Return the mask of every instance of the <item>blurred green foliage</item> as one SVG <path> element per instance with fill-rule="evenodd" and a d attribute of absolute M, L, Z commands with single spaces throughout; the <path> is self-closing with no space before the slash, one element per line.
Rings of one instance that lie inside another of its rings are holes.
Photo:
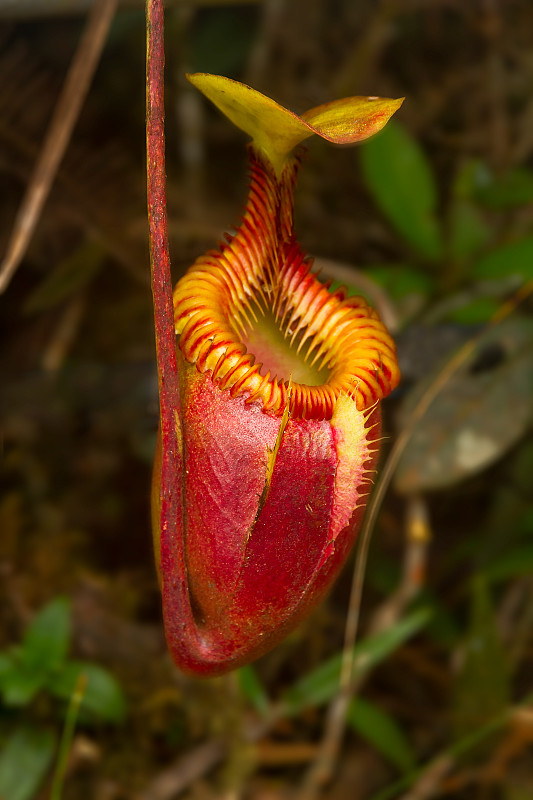
<path fill-rule="evenodd" d="M 423 628 L 429 622 L 430 612 L 423 608 L 414 611 L 387 629 L 359 642 L 354 648 L 353 654 L 354 662 L 354 679 L 359 679 L 393 653 L 401 644 Z M 334 696 L 338 690 L 343 655 L 340 653 L 303 675 L 283 696 L 281 702 L 286 714 L 295 715 L 308 708 L 324 704 Z"/>
<path fill-rule="evenodd" d="M 79 721 L 88 725 L 107 723 L 118 724 L 124 720 L 126 711 L 125 700 L 121 687 L 107 670 L 91 662 L 75 661 L 68 658 L 71 636 L 71 614 L 69 601 L 64 598 L 56 598 L 44 607 L 34 618 L 27 628 L 19 645 L 13 646 L 0 653 L 0 709 L 3 719 L 0 728 L 2 747 L 0 753 L 0 797 L 12 800 L 30 800 L 52 763 L 56 750 L 57 732 L 49 727 L 42 727 L 37 718 L 31 723 L 31 704 L 36 702 L 39 695 L 49 696 L 57 705 L 56 713 L 60 721 L 82 675 L 84 680 L 84 689 L 79 708 Z"/>
<path fill-rule="evenodd" d="M 379 210 L 404 243 L 414 260 L 413 264 L 390 264 L 371 268 L 368 272 L 398 300 L 409 293 L 417 295 L 425 291 L 425 301 L 447 294 L 445 320 L 465 324 L 477 324 L 487 321 L 507 292 L 533 277 L 533 240 L 529 232 L 514 233 L 511 225 L 508 233 L 500 224 L 495 224 L 494 215 L 533 201 L 533 172 L 521 167 L 496 177 L 483 162 L 472 159 L 461 165 L 449 185 L 446 199 L 440 195 L 437 176 L 423 149 L 401 123 L 393 119 L 380 134 L 369 141 L 358 151 L 364 180 Z"/>
<path fill-rule="evenodd" d="M 363 174 L 378 206 L 400 235 L 423 257 L 431 261 L 442 259 L 444 252 L 443 239 L 437 216 L 438 193 L 432 169 L 421 148 L 402 125 L 392 119 L 380 135 L 369 140 L 360 150 L 360 158 Z"/>

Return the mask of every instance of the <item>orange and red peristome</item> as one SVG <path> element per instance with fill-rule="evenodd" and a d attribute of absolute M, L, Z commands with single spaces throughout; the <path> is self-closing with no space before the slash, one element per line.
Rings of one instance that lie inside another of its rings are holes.
<path fill-rule="evenodd" d="M 229 389 L 232 396 L 246 394 L 248 403 L 260 402 L 264 411 L 281 414 L 287 403 L 292 417 L 330 419 L 339 393 L 352 395 L 361 411 L 388 394 L 396 384 L 399 376 L 394 344 L 378 315 L 361 297 L 347 297 L 343 288 L 331 294 L 311 270 L 313 261 L 306 258 L 296 240 L 293 227 L 293 196 L 298 158 L 291 159 L 278 181 L 273 171 L 250 147 L 251 183 L 247 204 L 240 229 L 219 249 L 200 257 L 176 287 L 174 297 L 176 330 L 180 337 L 180 348 L 185 358 L 203 372 L 208 370 L 221 389 Z M 283 334 L 303 361 L 328 371 L 327 380 L 317 385 L 301 384 L 292 379 L 290 400 L 288 394 L 289 364 L 282 375 L 274 375 L 255 353 L 247 351 L 246 332 L 251 326 L 250 318 L 263 315 L 269 311 Z"/>

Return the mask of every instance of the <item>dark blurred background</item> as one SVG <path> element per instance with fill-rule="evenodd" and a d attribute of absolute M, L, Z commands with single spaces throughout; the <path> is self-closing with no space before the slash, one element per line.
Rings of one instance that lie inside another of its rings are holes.
<path fill-rule="evenodd" d="M 144 96 L 144 11 L 140 5 L 118 9 L 98 69 L 29 249 L 0 302 L 0 410 L 2 421 L 0 509 L 0 797 L 4 800 L 48 798 L 65 719 L 76 717 L 75 733 L 67 741 L 62 796 L 67 800 L 162 800 L 173 797 L 266 800 L 295 797 L 324 728 L 324 704 L 336 694 L 335 668 L 327 681 L 318 668 L 341 651 L 352 568 L 348 567 L 327 602 L 287 642 L 240 675 L 201 683 L 177 674 L 166 653 L 149 525 L 149 488 L 158 414 L 145 203 Z M 407 98 L 391 127 L 366 145 L 346 149 L 311 140 L 296 194 L 299 239 L 328 277 L 375 301 L 397 336 L 404 383 L 384 405 L 385 429 L 382 464 L 421 393 L 451 358 L 533 274 L 533 6 L 529 0 L 269 0 L 244 3 L 168 3 L 166 39 L 167 168 L 171 253 L 176 277 L 238 221 L 247 181 L 245 138 L 184 80 L 186 71 L 213 72 L 244 81 L 297 112 L 345 95 L 365 94 Z M 353 703 L 338 767 L 324 797 L 339 800 L 417 799 L 524 800 L 533 797 L 533 577 L 532 305 L 527 297 L 476 346 L 419 423 L 387 495 L 373 538 L 359 636 L 370 661 L 358 702 Z M 77 2 L 25 0 L 19 4 L 0 3 L 0 254 L 4 250 L 85 20 Z M 70 701 L 80 661 L 96 676 L 77 714 Z M 201 763 L 202 746 L 220 738 L 228 749 Z M 184 774 L 181 756 L 201 765 L 193 777 Z M 386 631 L 393 637 L 381 651 L 371 637 Z M 268 716 L 280 697 L 285 706 L 275 722 Z M 263 737 L 250 732 L 259 719 L 268 720 Z"/>

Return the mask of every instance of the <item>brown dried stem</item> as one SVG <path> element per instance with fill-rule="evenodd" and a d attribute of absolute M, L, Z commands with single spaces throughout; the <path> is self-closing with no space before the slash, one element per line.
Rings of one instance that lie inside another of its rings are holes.
<path fill-rule="evenodd" d="M 77 120 L 102 52 L 117 4 L 117 0 L 95 0 L 88 17 L 87 23 L 72 62 L 64 85 L 54 111 L 42 149 L 16 218 L 5 256 L 0 268 L 0 294 L 4 291 L 23 258 L 34 231 Z"/>

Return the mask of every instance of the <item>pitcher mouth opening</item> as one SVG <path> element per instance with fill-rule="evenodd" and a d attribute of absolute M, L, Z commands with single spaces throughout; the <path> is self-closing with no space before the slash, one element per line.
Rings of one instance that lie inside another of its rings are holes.
<path fill-rule="evenodd" d="M 337 398 L 342 394 L 352 396 L 359 410 L 364 410 L 388 394 L 397 384 L 399 377 L 394 343 L 376 312 L 360 297 L 347 297 L 343 288 L 331 293 L 312 271 L 312 261 L 304 256 L 292 232 L 292 193 L 298 162 L 286 168 L 280 181 L 252 151 L 252 182 L 242 225 L 233 237 L 228 236 L 218 251 L 212 251 L 199 258 L 177 285 L 174 294 L 175 326 L 183 356 L 201 372 L 211 371 L 213 381 L 233 396 L 244 396 L 247 403 L 259 403 L 264 412 L 281 416 L 288 403 L 291 417 L 303 419 L 331 419 Z"/>

